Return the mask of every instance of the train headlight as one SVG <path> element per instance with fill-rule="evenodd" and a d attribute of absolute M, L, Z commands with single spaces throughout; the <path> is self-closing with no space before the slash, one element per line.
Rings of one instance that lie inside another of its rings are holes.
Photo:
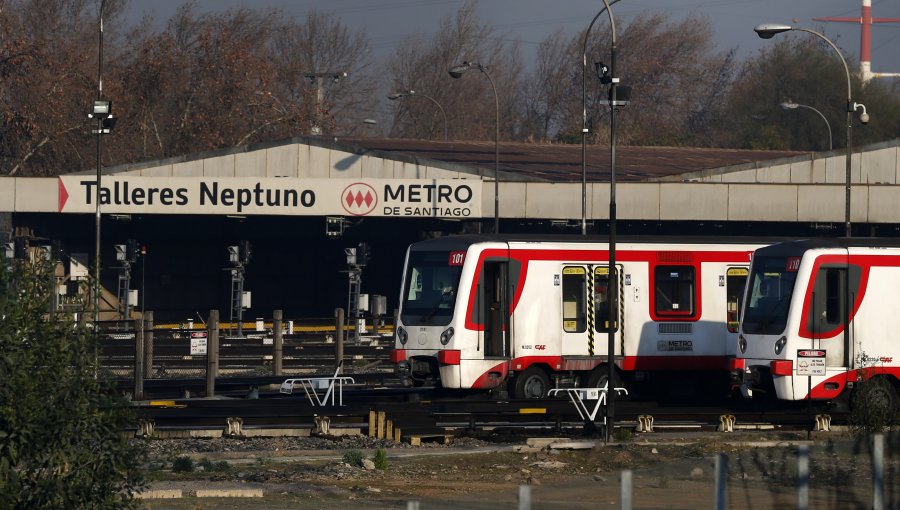
<path fill-rule="evenodd" d="M 401 345 L 405 345 L 408 339 L 408 335 L 404 328 L 402 327 L 398 327 L 397 329 L 397 333 L 398 341 L 399 339 Z"/>
<path fill-rule="evenodd" d="M 778 339 L 775 343 L 774 347 L 774 351 L 776 355 L 780 355 L 784 349 L 784 348 L 786 344 L 786 338 L 787 337 L 783 336 L 782 337 Z"/>
<path fill-rule="evenodd" d="M 739 335 L 739 348 L 741 353 L 743 354 L 746 352 L 747 346 L 747 342 L 743 335 Z"/>
<path fill-rule="evenodd" d="M 454 334 L 454 329 L 451 327 L 441 333 L 440 341 L 442 345 L 447 345 L 450 341 L 452 338 Z"/>

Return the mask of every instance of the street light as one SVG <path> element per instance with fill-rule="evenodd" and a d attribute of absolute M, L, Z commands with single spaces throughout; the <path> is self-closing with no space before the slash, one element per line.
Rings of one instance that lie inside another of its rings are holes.
<path fill-rule="evenodd" d="M 829 151 L 833 149 L 833 141 L 832 132 L 830 124 L 825 116 L 817 109 L 813 107 L 806 105 L 799 104 L 789 100 L 781 103 L 780 104 L 781 107 L 786 110 L 794 110 L 800 108 L 805 108 L 813 111 L 817 113 L 825 122 L 828 130 L 829 140 Z"/>
<path fill-rule="evenodd" d="M 438 101 L 429 95 L 418 93 L 412 89 L 404 91 L 392 93 L 386 97 L 390 100 L 396 100 L 407 97 L 422 97 L 429 100 L 437 106 L 443 118 L 444 122 L 445 140 L 449 140 L 448 131 L 448 123 L 445 111 Z"/>
<path fill-rule="evenodd" d="M 94 294 L 94 312 L 93 316 L 95 333 L 99 326 L 101 285 L 100 281 L 101 223 L 101 191 L 100 193 L 102 166 L 101 156 L 102 146 L 102 135 L 110 133 L 116 122 L 111 110 L 111 101 L 103 100 L 103 84 L 102 80 L 103 64 L 103 16 L 106 0 L 101 0 L 98 15 L 99 22 L 98 53 L 98 94 L 88 115 L 89 119 L 96 119 L 97 123 L 96 128 L 91 131 L 97 136 L 96 147 L 96 172 L 95 203 L 95 265 L 93 290 Z"/>
<path fill-rule="evenodd" d="M 581 198 L 582 206 L 582 216 L 581 225 L 582 235 L 587 235 L 586 206 L 587 201 L 586 196 L 586 138 L 588 131 L 587 125 L 586 102 L 586 84 L 585 80 L 587 61 L 587 55 L 586 55 L 588 39 L 591 30 L 597 20 L 608 8 L 621 0 L 612 0 L 601 9 L 594 17 L 585 32 L 583 41 L 582 60 L 582 110 L 582 135 L 581 139 L 582 145 L 582 194 Z"/>
<path fill-rule="evenodd" d="M 495 100 L 496 121 L 495 122 L 495 159 L 494 182 L 494 233 L 499 234 L 499 126 L 500 122 L 499 105 L 499 99 L 495 85 L 493 80 L 488 72 L 486 67 L 479 63 L 475 62 L 463 62 L 462 64 L 451 67 L 448 72 L 452 78 L 457 79 L 470 69 L 475 68 L 482 72 L 488 79 L 490 83 L 494 94 Z"/>
<path fill-rule="evenodd" d="M 868 123 L 869 118 L 864 105 L 853 102 L 852 95 L 850 73 L 845 59 L 838 47 L 829 39 L 817 31 L 780 24 L 761 24 L 753 29 L 762 39 L 769 39 L 780 33 L 790 31 L 802 31 L 818 37 L 830 45 L 838 55 L 843 65 L 847 81 L 847 133 L 846 156 L 845 195 L 845 237 L 851 237 L 851 194 L 852 120 L 853 113 L 859 109 L 864 110 L 860 117 L 862 123 Z"/>

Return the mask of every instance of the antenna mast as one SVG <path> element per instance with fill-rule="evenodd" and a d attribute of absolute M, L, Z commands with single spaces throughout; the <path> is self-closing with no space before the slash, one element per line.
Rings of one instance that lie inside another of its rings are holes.
<path fill-rule="evenodd" d="M 862 80 L 865 83 L 874 78 L 895 77 L 900 77 L 900 73 L 873 73 L 871 70 L 871 28 L 873 23 L 895 23 L 900 22 L 900 18 L 872 18 L 872 4 L 871 0 L 862 0 L 861 17 L 836 17 L 812 18 L 816 21 L 860 23 L 861 27 L 860 58 L 860 72 Z"/>

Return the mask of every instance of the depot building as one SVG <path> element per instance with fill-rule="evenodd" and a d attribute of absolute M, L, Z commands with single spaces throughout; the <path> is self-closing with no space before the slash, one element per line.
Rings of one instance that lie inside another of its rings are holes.
<path fill-rule="evenodd" d="M 244 269 L 245 289 L 252 292 L 252 304 L 243 317 L 271 317 L 271 310 L 282 309 L 286 318 L 332 317 L 335 308 L 348 306 L 347 248 L 365 243 L 370 255 L 361 272 L 361 292 L 387 296 L 389 311 L 397 306 L 404 253 L 409 244 L 428 237 L 467 233 L 492 233 L 496 223 L 501 233 L 561 235 L 607 234 L 612 169 L 609 147 L 589 146 L 583 160 L 581 145 L 500 142 L 497 165 L 494 142 L 430 141 L 389 139 L 301 137 L 278 143 L 252 145 L 157 161 L 102 168 L 100 187 L 102 284 L 115 295 L 120 273 L 114 248 L 131 240 L 144 248 L 130 268 L 131 288 L 141 291 L 135 309 L 153 310 L 158 321 L 181 321 L 219 308 L 227 318 L 233 292 L 228 247 L 245 242 L 252 251 Z M 843 150 L 822 153 L 655 147 L 617 147 L 616 176 L 617 233 L 626 237 L 647 235 L 804 237 L 844 235 L 846 162 Z M 88 265 L 93 264 L 98 187 L 95 168 L 50 178 L 0 177 L 0 215 L 6 213 L 9 238 L 24 238 L 33 244 L 60 243 L 63 251 Z M 851 217 L 854 235 L 896 236 L 900 220 L 900 143 L 899 139 L 861 148 L 852 156 Z"/>

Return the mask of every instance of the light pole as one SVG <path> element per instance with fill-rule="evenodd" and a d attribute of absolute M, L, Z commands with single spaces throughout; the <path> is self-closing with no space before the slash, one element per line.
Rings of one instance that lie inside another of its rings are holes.
<path fill-rule="evenodd" d="M 621 0 L 612 0 L 601 9 L 594 17 L 585 32 L 583 42 L 581 79 L 582 77 L 582 134 L 581 138 L 582 150 L 582 185 L 581 202 L 582 208 L 581 231 L 583 236 L 587 234 L 586 209 L 586 172 L 586 138 L 588 131 L 587 125 L 586 102 L 586 82 L 585 78 L 587 62 L 587 45 L 590 32 L 594 24 L 601 15 L 607 11 L 608 7 L 620 1 Z"/>
<path fill-rule="evenodd" d="M 439 102 L 429 95 L 418 93 L 412 89 L 404 91 L 392 93 L 386 97 L 390 100 L 396 100 L 407 97 L 422 97 L 429 100 L 436 105 L 439 110 L 440 111 L 444 121 L 445 140 L 449 140 L 448 131 L 448 123 L 445 111 Z"/>
<path fill-rule="evenodd" d="M 100 313 L 100 295 L 102 287 L 100 281 L 101 264 L 100 260 L 101 248 L 101 183 L 102 163 L 101 159 L 102 143 L 102 135 L 109 133 L 115 124 L 115 119 L 111 112 L 111 102 L 103 99 L 103 84 L 102 80 L 103 62 L 103 16 L 106 0 L 101 0 L 98 16 L 99 20 L 98 65 L 98 94 L 88 118 L 97 120 L 97 124 L 92 133 L 96 135 L 96 180 L 94 200 L 95 200 L 95 259 L 93 291 L 94 295 L 94 312 L 93 316 L 95 332 L 98 328 Z"/>
<path fill-rule="evenodd" d="M 800 108 L 805 108 L 813 111 L 817 113 L 825 122 L 828 130 L 829 140 L 829 151 L 833 149 L 833 139 L 830 124 L 825 116 L 817 109 L 811 106 L 799 104 L 789 100 L 781 103 L 780 104 L 781 107 L 786 110 L 792 110 Z"/>
<path fill-rule="evenodd" d="M 455 79 L 460 78 L 465 72 L 472 68 L 475 68 L 482 72 L 488 79 L 491 85 L 495 99 L 495 110 L 496 114 L 495 129 L 495 158 L 494 181 L 494 234 L 499 234 L 499 127 L 500 123 L 499 104 L 499 99 L 495 85 L 493 80 L 488 72 L 486 67 L 479 63 L 475 62 L 463 62 L 462 64 L 454 66 L 449 69 L 449 75 Z"/>
<path fill-rule="evenodd" d="M 846 155 L 845 196 L 845 237 L 851 237 L 851 190 L 852 124 L 852 115 L 858 109 L 862 109 L 860 120 L 863 124 L 868 123 L 869 118 L 864 105 L 852 101 L 852 92 L 850 74 L 846 61 L 840 50 L 832 41 L 822 34 L 813 30 L 778 24 L 761 24 L 753 29 L 762 39 L 769 39 L 780 33 L 790 31 L 802 31 L 818 37 L 828 43 L 838 55 L 844 67 L 847 83 L 847 99 L 846 112 L 847 132 Z"/>
<path fill-rule="evenodd" d="M 619 80 L 615 75 L 616 53 L 617 40 L 615 22 L 608 0 L 602 0 L 609 18 L 611 34 L 610 66 L 608 70 L 610 89 L 609 93 L 610 113 L 610 160 L 609 249 L 608 290 L 609 288 L 608 311 L 609 323 L 607 329 L 608 337 L 607 366 L 608 370 L 607 379 L 607 424 L 605 428 L 605 441 L 610 442 L 614 425 L 614 405 L 616 392 L 614 388 L 615 374 L 615 331 L 617 327 L 617 300 L 616 249 L 616 141 L 617 127 L 616 122 L 617 84 Z"/>

